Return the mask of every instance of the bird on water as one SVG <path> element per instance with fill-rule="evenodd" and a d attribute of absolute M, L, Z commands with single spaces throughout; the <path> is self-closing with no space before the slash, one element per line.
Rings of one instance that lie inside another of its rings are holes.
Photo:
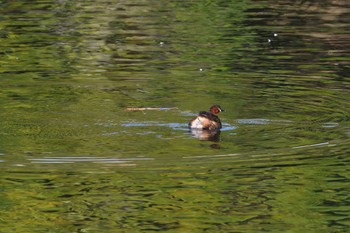
<path fill-rule="evenodd" d="M 213 105 L 213 107 L 212 105 L 207 113 L 207 111 L 203 111 L 199 112 L 198 116 L 194 118 L 190 121 L 188 125 L 190 129 L 194 129 L 211 130 L 218 130 L 222 128 L 222 125 L 220 120 L 217 114 L 224 111 L 219 105 Z"/>

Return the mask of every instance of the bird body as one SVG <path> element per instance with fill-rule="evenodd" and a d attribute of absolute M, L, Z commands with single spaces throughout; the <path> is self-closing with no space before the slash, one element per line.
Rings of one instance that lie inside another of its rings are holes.
<path fill-rule="evenodd" d="M 198 116 L 192 119 L 189 123 L 189 128 L 193 129 L 212 130 L 217 130 L 222 128 L 222 125 L 220 120 L 218 116 L 217 115 L 218 113 L 223 111 L 223 109 L 218 105 L 214 105 L 210 108 L 209 112 L 205 111 L 203 111 L 199 112 Z"/>

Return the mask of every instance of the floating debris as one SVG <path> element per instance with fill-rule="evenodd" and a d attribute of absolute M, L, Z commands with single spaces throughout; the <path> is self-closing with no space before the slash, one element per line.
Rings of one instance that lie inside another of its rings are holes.
<path fill-rule="evenodd" d="M 139 111 L 152 110 L 150 111 L 155 110 L 162 111 L 171 110 L 175 110 L 179 108 L 175 107 L 161 108 L 151 107 L 131 107 L 127 108 L 127 111 Z"/>

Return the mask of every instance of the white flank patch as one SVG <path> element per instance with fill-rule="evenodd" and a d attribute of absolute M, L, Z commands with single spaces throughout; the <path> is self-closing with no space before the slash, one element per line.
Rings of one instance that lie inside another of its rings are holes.
<path fill-rule="evenodd" d="M 197 117 L 196 119 L 191 122 L 191 128 L 196 129 L 203 129 L 203 127 L 202 120 L 204 119 L 200 119 L 203 117 Z"/>

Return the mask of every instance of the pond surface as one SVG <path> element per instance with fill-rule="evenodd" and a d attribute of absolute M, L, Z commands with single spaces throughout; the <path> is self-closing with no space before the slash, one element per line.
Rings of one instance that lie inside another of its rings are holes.
<path fill-rule="evenodd" d="M 0 232 L 195 232 L 347 232 L 350 226 L 350 113 L 350 4 L 345 0 L 307 1 L 234 0 L 228 1 L 155 1 L 151 0 L 117 1 L 112 0 L 86 1 L 0 1 L 0 121 L 0 168 L 1 177 L 0 196 Z M 226 110 L 219 115 L 224 125 L 222 131 L 213 137 L 200 132 L 188 132 L 187 122 L 200 111 L 206 110 L 216 102 Z M 165 108 L 166 109 L 131 111 L 127 108 Z"/>

